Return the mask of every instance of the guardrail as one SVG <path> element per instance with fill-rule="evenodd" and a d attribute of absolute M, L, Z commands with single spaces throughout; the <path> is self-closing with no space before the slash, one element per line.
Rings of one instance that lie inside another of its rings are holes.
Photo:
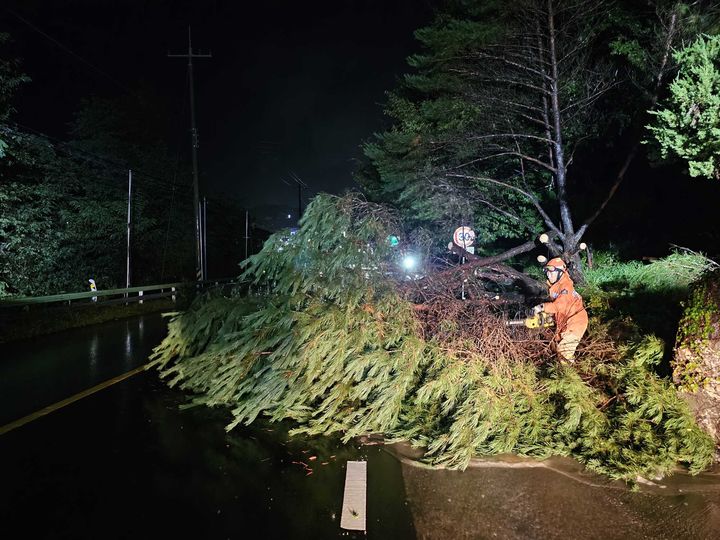
<path fill-rule="evenodd" d="M 121 303 L 142 302 L 146 300 L 169 297 L 175 300 L 180 289 L 196 288 L 201 290 L 209 287 L 230 284 L 241 283 L 235 277 L 216 280 L 211 280 L 200 282 L 183 282 L 155 285 L 151 285 L 119 289 L 101 290 L 76 293 L 68 293 L 36 297 L 11 297 L 0 299 L 0 309 L 14 307 L 29 307 L 34 305 L 63 304 L 70 305 L 74 302 L 88 300 L 88 302 L 78 302 L 82 305 L 108 305 L 112 303 Z M 98 298 L 107 298 L 106 300 L 97 303 Z"/>

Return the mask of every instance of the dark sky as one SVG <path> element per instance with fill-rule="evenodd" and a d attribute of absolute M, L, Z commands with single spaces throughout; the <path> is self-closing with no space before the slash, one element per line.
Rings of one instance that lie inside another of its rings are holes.
<path fill-rule="evenodd" d="M 359 156 L 359 144 L 385 125 L 381 107 L 387 91 L 407 69 L 405 58 L 418 50 L 412 31 L 432 20 L 431 0 L 238 1 L 98 0 L 41 1 L 37 0 L 5 0 L 3 5 L 81 57 L 77 58 L 5 9 L 0 8 L 0 30 L 9 32 L 15 41 L 11 51 L 21 57 L 23 70 L 34 80 L 23 88 L 17 99 L 19 122 L 56 137 L 65 137 L 66 127 L 81 98 L 91 95 L 114 96 L 144 85 L 166 97 L 177 118 L 168 119 L 186 130 L 189 124 L 188 109 L 180 123 L 186 66 L 186 60 L 166 58 L 167 52 L 187 52 L 187 25 L 192 24 L 193 48 L 212 52 L 213 59 L 196 61 L 196 98 L 200 137 L 201 188 L 211 193 L 225 191 L 246 200 L 248 205 L 275 204 L 296 205 L 297 191 L 283 182 L 293 171 L 311 187 L 308 196 L 318 191 L 339 192 L 352 185 L 353 160 Z M 189 130 L 183 142 L 183 152 L 189 151 Z M 178 141 L 168 141 L 172 148 Z"/>

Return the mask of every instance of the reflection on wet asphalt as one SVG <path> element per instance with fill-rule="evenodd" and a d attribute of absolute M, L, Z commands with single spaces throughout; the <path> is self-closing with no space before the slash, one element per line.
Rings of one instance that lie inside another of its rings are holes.
<path fill-rule="evenodd" d="M 720 528 L 720 471 L 692 477 L 680 473 L 638 493 L 585 472 L 572 460 L 549 460 L 550 468 L 476 467 L 463 472 L 430 470 L 401 462 L 381 446 L 344 445 L 335 438 L 288 437 L 288 426 L 261 422 L 225 433 L 230 414 L 224 409 L 179 408 L 188 399 L 182 392 L 165 387 L 153 372 L 144 372 L 0 437 L 0 519 L 4 530 L 22 531 L 22 538 L 190 538 L 194 539 L 259 538 L 363 538 L 363 533 L 341 531 L 339 524 L 346 460 L 368 460 L 368 537 L 380 539 L 450 539 L 463 538 L 550 539 L 619 538 L 715 539 Z M 165 333 L 164 321 L 153 315 L 55 335 L 51 341 L 37 340 L 14 350 L 12 358 L 0 357 L 1 390 L 5 415 L 15 419 L 19 412 L 45 405 L 140 365 Z"/>
<path fill-rule="evenodd" d="M 0 425 L 6 424 L 118 375 L 129 371 L 145 363 L 152 350 L 167 333 L 167 321 L 159 314 L 151 314 L 105 323 L 15 342 L 0 344 Z"/>
<path fill-rule="evenodd" d="M 240 427 L 227 434 L 224 429 L 230 418 L 227 411 L 200 407 L 180 410 L 187 396 L 159 382 L 154 372 L 144 372 L 12 431 L 0 437 L 0 521 L 4 531 L 22 531 L 22 538 L 196 538 L 364 538 L 364 534 L 343 532 L 339 526 L 346 460 L 368 460 L 368 536 L 372 538 L 415 538 L 412 522 L 405 502 L 399 461 L 376 446 L 343 445 L 338 439 L 289 437 L 286 426 L 259 422 L 250 427 Z M 165 333 L 164 320 L 145 317 L 52 336 L 52 343 L 26 342 L 9 364 L 2 366 L 3 402 L 14 414 L 2 413 L 13 419 L 140 365 Z"/>
<path fill-rule="evenodd" d="M 367 458 L 369 467 L 368 506 L 370 538 L 415 538 L 405 500 L 399 462 L 377 446 L 361 448 L 325 438 L 308 439 L 297 437 L 289 439 L 284 426 L 259 424 L 249 428 L 241 427 L 228 434 L 223 429 L 230 417 L 223 411 L 204 408 L 178 409 L 184 398 L 157 381 L 153 373 L 144 373 L 3 436 L 0 442 L 1 486 L 0 515 L 5 530 L 23 530 L 23 538 L 221 538 L 362 538 L 362 533 L 345 534 L 339 527 L 346 460 Z"/>

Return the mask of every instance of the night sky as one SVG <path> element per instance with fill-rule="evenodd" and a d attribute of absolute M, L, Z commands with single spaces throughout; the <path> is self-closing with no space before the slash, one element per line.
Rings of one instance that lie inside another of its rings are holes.
<path fill-rule="evenodd" d="M 136 0 L 125 1 L 75 0 L 60 2 L 6 0 L 0 11 L 0 30 L 10 33 L 14 41 L 9 51 L 22 60 L 22 69 L 34 80 L 21 89 L 16 101 L 18 123 L 58 138 L 66 137 L 67 124 L 84 96 L 118 96 L 144 87 L 167 97 L 168 109 L 177 111 L 167 121 L 181 137 L 167 143 L 174 150 L 180 141 L 182 153 L 189 153 L 189 115 L 187 105 L 182 109 L 187 60 L 166 58 L 167 53 L 187 53 L 187 26 L 191 24 L 195 52 L 212 52 L 213 58 L 195 61 L 196 99 L 200 144 L 201 190 L 210 193 L 230 193 L 252 207 L 280 204 L 295 209 L 298 190 L 285 183 L 293 172 L 309 185 L 306 198 L 319 191 L 340 192 L 353 185 L 352 174 L 360 143 L 387 124 L 381 112 L 386 93 L 407 69 L 405 58 L 419 49 L 412 32 L 432 20 L 431 0 L 345 0 L 304 2 L 274 1 L 269 2 Z M 45 33 L 82 58 L 74 56 L 38 31 Z"/>
<path fill-rule="evenodd" d="M 5 0 L 0 6 L 0 31 L 9 32 L 15 42 L 3 52 L 22 60 L 22 69 L 34 80 L 20 89 L 15 101 L 18 112 L 13 118 L 23 126 L 66 140 L 69 123 L 83 98 L 94 95 L 105 97 L 121 96 L 142 89 L 159 95 L 167 107 L 168 147 L 189 161 L 190 141 L 185 59 L 168 58 L 166 53 L 187 53 L 187 26 L 192 25 L 194 50 L 213 53 L 213 58 L 196 60 L 196 98 L 200 139 L 201 192 L 211 197 L 226 193 L 251 209 L 254 221 L 267 229 L 296 224 L 297 190 L 290 178 L 295 173 L 311 187 L 304 194 L 303 207 L 318 190 L 337 193 L 354 186 L 352 175 L 362 142 L 389 125 L 381 110 L 388 92 L 407 71 L 406 57 L 420 50 L 412 32 L 430 23 L 440 0 L 344 0 L 301 2 L 270 0 L 263 2 L 227 1 L 111 0 Z M 635 159 L 625 184 L 593 228 L 593 238 L 621 244 L 630 229 L 654 242 L 642 252 L 663 253 L 671 242 L 714 252 L 720 249 L 720 232 L 714 216 L 720 184 L 688 179 L 676 168 L 651 168 L 645 159 Z M 682 200 L 683 207 L 695 209 L 680 220 L 668 220 Z M 586 208 L 577 208 L 578 220 L 590 211 Z M 191 170 L 188 165 L 183 180 L 189 183 Z M 614 178 L 615 169 L 607 171 L 607 178 Z M 585 207 L 594 202 L 579 200 Z"/>

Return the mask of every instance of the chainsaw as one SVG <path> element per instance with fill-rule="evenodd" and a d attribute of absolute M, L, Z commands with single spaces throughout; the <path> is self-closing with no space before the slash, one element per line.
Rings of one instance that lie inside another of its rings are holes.
<path fill-rule="evenodd" d="M 530 329 L 551 327 L 554 326 L 554 319 L 553 315 L 543 312 L 541 312 L 527 318 L 518 320 L 511 320 L 504 322 L 508 326 L 525 326 Z"/>

